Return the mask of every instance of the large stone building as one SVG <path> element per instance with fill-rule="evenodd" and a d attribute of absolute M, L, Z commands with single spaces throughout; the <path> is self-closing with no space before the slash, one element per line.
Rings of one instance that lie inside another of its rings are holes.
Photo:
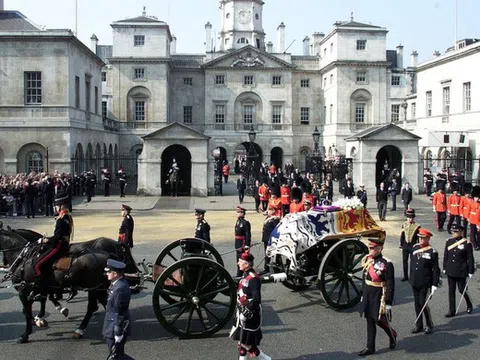
<path fill-rule="evenodd" d="M 138 179 L 138 192 L 153 194 L 165 193 L 167 172 L 175 158 L 182 171 L 182 189 L 184 194 L 205 195 L 212 192 L 214 171 L 213 150 L 219 148 L 223 157 L 231 162 L 238 156 L 244 156 L 250 144 L 248 134 L 252 127 L 256 133 L 255 148 L 257 160 L 281 165 L 291 161 L 301 169 L 306 169 L 305 158 L 313 149 L 312 134 L 317 127 L 321 134 L 319 148 L 330 159 L 342 154 L 355 162 L 354 182 L 365 182 L 371 191 L 376 185 L 371 175 L 361 171 L 365 161 L 377 162 L 377 173 L 385 161 L 398 166 L 405 181 L 411 181 L 416 189 L 421 182 L 421 171 L 403 168 L 414 166 L 420 153 L 405 157 L 387 134 L 367 152 L 360 149 L 366 137 L 351 138 L 362 130 L 371 135 L 368 128 L 385 129 L 407 141 L 418 141 L 418 135 L 381 125 L 396 123 L 416 133 L 421 120 L 406 119 L 406 106 L 413 110 L 416 94 L 411 90 L 421 88 L 423 66 L 403 67 L 403 46 L 391 51 L 386 48 L 387 29 L 350 20 L 336 23 L 327 35 L 317 32 L 303 40 L 303 55 L 288 54 L 285 42 L 286 26 L 282 23 L 278 26 L 275 45 L 267 37 L 262 26 L 264 2 L 260 0 L 221 0 L 222 24 L 218 42 L 209 22 L 205 26 L 205 54 L 177 54 L 176 40 L 168 24 L 146 14 L 112 23 L 113 45 L 100 45 L 96 36 L 92 34 L 91 51 L 78 41 L 70 31 L 41 30 L 17 12 L 0 11 L 0 83 L 12 89 L 7 95 L 2 91 L 0 105 L 0 171 L 13 172 L 31 169 L 30 144 L 36 144 L 36 155 L 44 160 L 48 149 L 50 169 L 81 170 L 87 166 L 120 166 L 119 156 L 138 158 L 138 166 L 130 169 Z M 30 94 L 39 88 L 28 75 L 41 72 L 41 99 L 32 104 Z M 18 28 L 20 21 L 29 26 L 28 33 Z M 12 22 L 9 18 L 14 12 L 20 20 Z M 18 54 L 30 54 L 18 61 Z M 347 146 L 349 137 L 356 146 Z M 365 159 L 367 153 L 377 159 Z"/>

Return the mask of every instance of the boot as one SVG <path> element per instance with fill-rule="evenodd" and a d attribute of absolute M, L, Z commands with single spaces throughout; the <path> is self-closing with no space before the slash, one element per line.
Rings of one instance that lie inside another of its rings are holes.
<path fill-rule="evenodd" d="M 265 360 L 272 360 L 272 358 L 264 353 L 260 350 L 259 356 L 258 354 L 254 359 Z"/>

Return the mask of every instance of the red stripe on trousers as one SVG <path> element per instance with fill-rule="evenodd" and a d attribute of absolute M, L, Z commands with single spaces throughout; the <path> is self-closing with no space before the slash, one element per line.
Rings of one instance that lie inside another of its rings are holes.
<path fill-rule="evenodd" d="M 56 254 L 59 251 L 62 244 L 59 242 L 55 248 L 46 256 L 43 258 L 36 264 L 34 268 L 38 276 L 40 276 L 41 275 L 40 266 L 48 260 L 52 258 L 52 256 Z"/>

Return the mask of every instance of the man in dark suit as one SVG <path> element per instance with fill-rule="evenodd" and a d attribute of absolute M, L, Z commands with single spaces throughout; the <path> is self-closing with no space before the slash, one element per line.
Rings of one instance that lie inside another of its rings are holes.
<path fill-rule="evenodd" d="M 456 303 L 455 298 L 456 286 L 461 294 L 464 292 L 467 282 L 467 278 L 472 278 L 475 270 L 475 264 L 473 254 L 473 248 L 471 243 L 467 239 L 463 237 L 464 233 L 464 228 L 455 224 L 452 227 L 453 237 L 447 240 L 445 244 L 443 267 L 443 272 L 448 276 L 449 302 L 449 311 L 444 317 L 452 317 L 456 315 Z M 473 312 L 473 307 L 472 302 L 466 290 L 464 296 L 467 306 L 467 313 L 470 314 Z"/>
<path fill-rule="evenodd" d="M 130 302 L 131 294 L 128 281 L 123 277 L 126 265 L 118 260 L 108 259 L 106 268 L 105 269 L 108 280 L 112 282 L 108 292 L 108 298 L 105 313 L 105 318 L 102 333 L 106 340 L 110 354 L 108 360 L 121 359 L 124 357 L 124 348 L 127 338 L 130 334 L 130 328 L 129 324 L 130 320 L 129 306 Z"/>
<path fill-rule="evenodd" d="M 237 188 L 239 199 L 240 204 L 243 203 L 244 198 L 245 194 L 245 190 L 247 186 L 246 181 L 242 174 L 241 173 L 239 179 L 237 179 Z"/>
<path fill-rule="evenodd" d="M 404 213 L 405 215 L 413 198 L 413 194 L 412 190 L 409 185 L 409 183 L 405 183 L 404 187 L 401 192 L 401 200 L 404 206 Z"/>
<path fill-rule="evenodd" d="M 377 190 L 376 194 L 377 208 L 378 208 L 380 221 L 385 221 L 387 207 L 388 197 L 388 191 L 385 187 L 385 184 L 382 182 Z"/>
<path fill-rule="evenodd" d="M 130 251 L 133 246 L 133 242 L 134 220 L 130 214 L 132 209 L 129 205 L 122 204 L 121 213 L 123 220 L 121 226 L 119 230 L 119 234 L 118 241 L 123 245 L 129 248 Z"/>

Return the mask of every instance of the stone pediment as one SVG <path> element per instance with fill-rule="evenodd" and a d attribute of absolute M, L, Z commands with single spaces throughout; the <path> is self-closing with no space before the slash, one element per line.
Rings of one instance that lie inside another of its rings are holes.
<path fill-rule="evenodd" d="M 249 45 L 239 49 L 228 53 L 215 59 L 210 61 L 204 65 L 204 68 L 221 68 L 244 69 L 253 69 L 276 68 L 293 68 L 293 65 L 283 60 L 278 58 L 274 55 L 260 50 L 252 46 Z"/>
<path fill-rule="evenodd" d="M 142 137 L 145 140 L 207 140 L 207 142 L 210 138 L 202 133 L 187 126 L 178 122 L 174 122 L 160 129 L 153 132 Z"/>
<path fill-rule="evenodd" d="M 377 140 L 389 141 L 393 144 L 394 142 L 401 141 L 417 141 L 422 138 L 415 134 L 408 131 L 394 124 L 390 124 L 373 126 L 359 132 L 351 136 L 346 138 L 345 141 L 379 141 Z"/>

